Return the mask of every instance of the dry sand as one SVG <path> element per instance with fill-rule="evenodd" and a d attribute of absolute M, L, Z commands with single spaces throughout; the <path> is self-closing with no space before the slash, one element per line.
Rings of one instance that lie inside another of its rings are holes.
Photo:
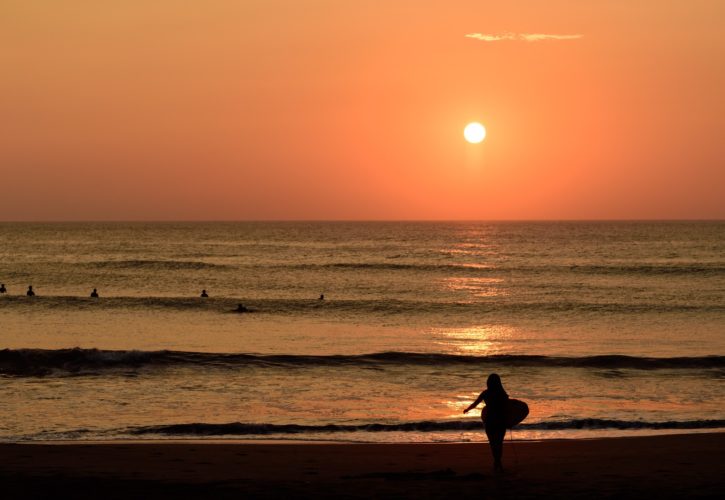
<path fill-rule="evenodd" d="M 535 497 L 638 498 L 652 496 L 663 498 L 724 497 L 725 432 L 647 437 L 506 443 L 504 454 L 505 473 L 493 474 L 488 444 L 275 444 L 232 442 L 123 442 L 84 444 L 0 444 L 0 495 L 4 498 L 234 498 L 326 498 L 335 497 L 364 498 L 526 498 Z"/>

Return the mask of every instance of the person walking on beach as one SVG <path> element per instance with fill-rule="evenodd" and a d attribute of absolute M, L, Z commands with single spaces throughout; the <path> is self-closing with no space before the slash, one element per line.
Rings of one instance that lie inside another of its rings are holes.
<path fill-rule="evenodd" d="M 506 431 L 506 405 L 509 397 L 504 389 L 499 375 L 494 373 L 489 375 L 487 382 L 487 387 L 470 406 L 463 411 L 464 415 L 474 408 L 482 401 L 484 401 L 487 412 L 484 422 L 485 426 L 485 431 L 489 441 L 494 461 L 494 471 L 503 471 L 502 461 L 503 443 Z"/>
<path fill-rule="evenodd" d="M 28 297 L 32 297 L 35 296 L 35 292 L 33 290 L 32 284 L 31 286 L 29 286 L 27 291 L 26 294 Z"/>

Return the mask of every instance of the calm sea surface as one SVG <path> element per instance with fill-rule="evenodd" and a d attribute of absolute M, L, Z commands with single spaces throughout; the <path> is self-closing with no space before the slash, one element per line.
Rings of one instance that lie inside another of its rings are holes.
<path fill-rule="evenodd" d="M 154 223 L 0 224 L 0 280 L 9 290 L 0 296 L 0 440 L 159 438 L 312 439 L 370 441 L 484 441 L 477 412 L 464 416 L 460 413 L 481 391 L 488 373 L 499 372 L 510 396 L 527 401 L 532 413 L 514 433 L 515 438 L 583 437 L 725 428 L 725 222 L 592 223 L 259 223 Z M 231 312 L 241 302 L 251 311 L 243 314 Z M 29 284 L 38 295 L 24 296 Z M 88 296 L 97 287 L 100 299 Z M 198 297 L 203 288 L 211 297 Z"/>

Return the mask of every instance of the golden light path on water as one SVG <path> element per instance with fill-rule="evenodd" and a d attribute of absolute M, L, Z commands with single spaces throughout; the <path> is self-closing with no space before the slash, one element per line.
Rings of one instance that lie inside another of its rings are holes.
<path fill-rule="evenodd" d="M 508 294 L 500 287 L 505 281 L 501 278 L 464 277 L 452 277 L 443 279 L 443 285 L 445 289 L 452 291 L 459 291 L 466 292 L 473 297 L 494 297 Z M 472 300 L 467 302 L 473 302 Z"/>
<path fill-rule="evenodd" d="M 486 326 L 475 326 L 457 329 L 434 329 L 435 334 L 440 340 L 435 343 L 441 346 L 443 351 L 450 354 L 471 355 L 488 356 L 486 355 L 502 354 L 498 346 L 505 344 L 505 341 L 515 337 L 517 329 L 513 327 L 502 325 L 488 325 Z"/>

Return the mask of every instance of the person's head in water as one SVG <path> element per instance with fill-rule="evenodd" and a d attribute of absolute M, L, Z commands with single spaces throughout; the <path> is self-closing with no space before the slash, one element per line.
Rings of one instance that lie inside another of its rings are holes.
<path fill-rule="evenodd" d="M 492 392 L 496 392 L 506 394 L 506 392 L 503 387 L 500 376 L 495 373 L 493 373 L 488 376 L 487 383 L 487 389 Z"/>

